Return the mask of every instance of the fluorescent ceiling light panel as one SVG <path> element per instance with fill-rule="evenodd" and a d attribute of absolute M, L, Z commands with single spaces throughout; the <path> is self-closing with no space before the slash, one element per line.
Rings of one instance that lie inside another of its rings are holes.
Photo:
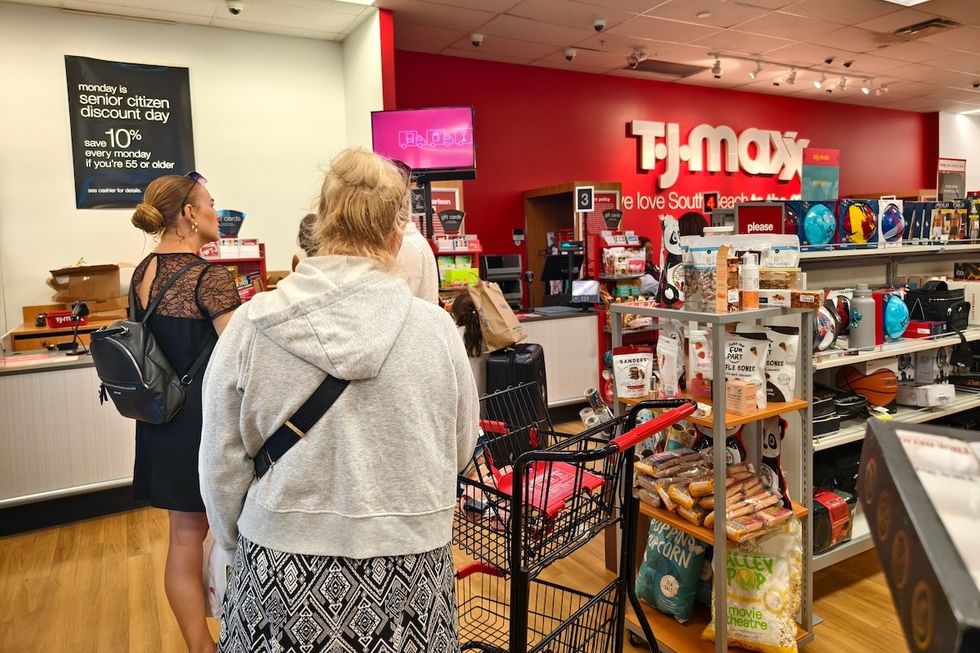
<path fill-rule="evenodd" d="M 929 0 L 883 0 L 884 2 L 888 2 L 894 4 L 909 7 L 917 5 L 922 4 Z"/>
<path fill-rule="evenodd" d="M 337 0 L 340 2 L 351 4 L 366 6 L 372 6 L 375 0 Z M 918 0 L 921 1 L 926 1 L 924 0 Z"/>

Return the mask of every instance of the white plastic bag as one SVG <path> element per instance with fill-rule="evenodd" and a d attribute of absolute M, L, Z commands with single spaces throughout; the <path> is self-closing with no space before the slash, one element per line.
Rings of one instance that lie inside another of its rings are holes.
<path fill-rule="evenodd" d="M 212 618 L 220 620 L 222 616 L 224 597 L 233 569 L 233 559 L 222 547 L 216 545 L 210 531 L 204 540 L 203 576 L 207 593 L 208 613 Z"/>

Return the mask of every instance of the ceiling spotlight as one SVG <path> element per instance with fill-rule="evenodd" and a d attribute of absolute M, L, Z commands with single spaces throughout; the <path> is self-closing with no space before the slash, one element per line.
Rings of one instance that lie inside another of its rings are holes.
<path fill-rule="evenodd" d="M 717 57 L 711 71 L 715 79 L 720 79 L 722 76 L 722 70 L 720 60 Z"/>
<path fill-rule="evenodd" d="M 874 92 L 875 96 L 881 96 L 882 94 L 882 90 L 879 86 L 879 88 L 874 90 L 876 91 Z"/>
<path fill-rule="evenodd" d="M 761 62 L 756 62 L 756 68 L 748 73 L 750 79 L 755 80 L 758 76 L 762 69 Z"/>
<path fill-rule="evenodd" d="M 887 94 L 889 91 L 888 85 L 889 84 L 885 83 L 881 85 L 879 89 L 883 94 Z"/>
<path fill-rule="evenodd" d="M 814 79 L 813 84 L 816 89 L 820 89 L 826 81 L 827 77 L 826 74 L 822 74 L 819 80 L 815 80 Z"/>
<path fill-rule="evenodd" d="M 866 79 L 863 83 L 861 88 L 861 92 L 865 95 L 869 95 L 871 92 L 871 79 Z"/>
<path fill-rule="evenodd" d="M 838 89 L 842 92 L 845 90 L 847 82 L 847 78 L 842 76 L 838 84 Z"/>
<path fill-rule="evenodd" d="M 796 69 L 792 69 L 786 81 L 787 85 L 795 85 L 796 81 L 797 71 Z"/>
<path fill-rule="evenodd" d="M 627 61 L 628 66 L 632 69 L 636 69 L 639 63 L 640 62 L 646 59 L 647 55 L 645 49 L 637 47 L 634 47 L 632 53 L 628 56 Z"/>

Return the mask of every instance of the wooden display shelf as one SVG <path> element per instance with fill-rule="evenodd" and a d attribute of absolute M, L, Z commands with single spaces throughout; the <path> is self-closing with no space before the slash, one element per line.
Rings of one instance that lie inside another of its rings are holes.
<path fill-rule="evenodd" d="M 808 402 L 802 399 L 795 399 L 789 402 L 769 402 L 766 408 L 750 414 L 743 415 L 730 412 L 726 414 L 726 428 L 730 428 L 759 421 L 764 419 L 803 409 L 808 407 Z M 703 417 L 693 416 L 686 417 L 686 421 L 711 428 L 715 425 L 713 415 Z M 643 398 L 620 398 L 620 403 L 626 406 L 633 406 L 644 400 Z M 691 397 L 685 393 L 684 397 L 710 406 L 712 402 L 708 399 Z M 651 395 L 648 399 L 655 399 Z"/>
<path fill-rule="evenodd" d="M 72 341 L 73 335 L 73 327 L 50 328 L 23 325 L 10 332 L 11 348 L 13 352 L 19 352 L 45 349 L 44 343 L 55 345 Z M 109 326 L 115 320 L 95 320 L 78 327 L 78 338 L 82 346 L 87 347 L 90 340 L 89 334 L 105 326 Z"/>
<path fill-rule="evenodd" d="M 640 513 L 646 516 L 669 525 L 676 529 L 686 533 L 700 541 L 712 544 L 714 540 L 714 534 L 712 529 L 694 525 L 673 512 L 660 508 L 656 508 L 640 501 Z M 801 520 L 805 519 L 809 513 L 808 508 L 794 501 L 792 503 L 793 511 L 797 518 Z"/>
<path fill-rule="evenodd" d="M 641 600 L 641 606 L 657 640 L 661 651 L 675 653 L 715 653 L 715 643 L 700 637 L 710 621 L 710 614 L 707 607 L 699 605 L 695 607 L 689 623 L 681 624 L 673 616 L 664 614 Z M 626 611 L 627 624 L 630 632 L 642 636 L 642 631 L 633 610 L 628 607 Z M 797 645 L 802 645 L 812 640 L 813 634 L 798 628 L 797 637 Z M 731 653 L 742 653 L 748 650 L 730 645 L 727 650 Z"/>

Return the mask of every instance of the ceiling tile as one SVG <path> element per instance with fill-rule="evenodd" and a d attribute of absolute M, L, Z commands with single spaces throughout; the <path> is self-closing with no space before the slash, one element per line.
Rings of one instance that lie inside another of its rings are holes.
<path fill-rule="evenodd" d="M 891 35 L 883 34 L 853 27 L 843 27 L 834 31 L 806 37 L 807 42 L 858 52 L 867 52 L 876 51 L 891 44 L 901 43 L 901 39 Z"/>
<path fill-rule="evenodd" d="M 519 4 L 520 0 L 425 0 L 433 4 L 479 10 L 495 13 L 500 13 L 505 12 Z"/>
<path fill-rule="evenodd" d="M 876 56 L 900 60 L 911 63 L 921 62 L 944 54 L 947 50 L 934 44 L 917 41 L 910 41 L 885 47 L 880 49 L 875 52 Z"/>
<path fill-rule="evenodd" d="M 947 88 L 943 88 L 935 93 L 930 95 L 930 97 L 938 97 L 943 99 L 973 103 L 980 103 L 980 91 L 964 90 L 956 90 Z"/>
<path fill-rule="evenodd" d="M 73 1 L 57 4 L 73 9 L 130 15 L 145 15 L 132 11 L 132 9 L 150 10 L 159 14 L 181 14 L 203 16 L 212 16 L 218 4 L 227 17 L 231 17 L 224 8 L 224 3 L 211 0 L 206 2 L 197 2 L 193 0 L 176 0 L 172 2 L 162 3 L 151 0 L 99 0 L 95 2 L 87 0 L 71 0 Z M 95 4 L 102 8 L 95 9 Z"/>
<path fill-rule="evenodd" d="M 379 8 L 389 9 L 393 11 L 395 23 L 399 25 L 407 23 L 452 29 L 471 31 L 477 30 L 483 25 L 494 18 L 495 14 L 483 11 L 462 8 L 442 6 L 416 0 L 378 0 L 377 4 Z"/>
<path fill-rule="evenodd" d="M 579 72 L 597 74 L 602 74 L 609 71 L 616 66 L 593 66 L 580 63 L 577 59 L 570 63 L 566 61 L 560 53 L 555 53 L 544 58 L 536 60 L 531 64 L 535 66 L 567 71 L 572 72 Z M 619 60 L 619 66 L 623 64 L 623 60 Z"/>
<path fill-rule="evenodd" d="M 742 4 L 772 10 L 778 10 L 794 4 L 797 0 L 739 0 L 739 4 Z"/>
<path fill-rule="evenodd" d="M 790 44 L 790 40 L 768 37 L 729 29 L 717 34 L 698 40 L 697 44 L 719 52 L 749 55 L 759 55 Z"/>
<path fill-rule="evenodd" d="M 581 3 L 638 14 L 654 9 L 669 0 L 579 0 Z"/>
<path fill-rule="evenodd" d="M 936 57 L 923 61 L 924 64 L 939 67 L 948 70 L 970 73 L 980 73 L 980 54 L 961 51 L 947 50 L 944 53 Z"/>
<path fill-rule="evenodd" d="M 944 17 L 966 24 L 971 24 L 975 25 L 980 24 L 980 4 L 974 0 L 931 0 L 927 6 L 929 11 Z"/>
<path fill-rule="evenodd" d="M 577 49 L 575 57 L 571 63 L 566 62 L 563 49 L 555 52 L 535 62 L 547 63 L 564 64 L 570 69 L 588 68 L 593 69 L 610 70 L 617 67 L 623 67 L 626 63 L 625 57 L 617 53 L 599 52 Z"/>
<path fill-rule="evenodd" d="M 24 4 L 42 6 L 59 7 L 63 7 L 63 0 L 15 0 L 19 4 Z"/>
<path fill-rule="evenodd" d="M 972 26 L 965 26 L 924 37 L 920 41 L 932 43 L 948 48 L 959 49 L 967 51 L 976 52 L 980 46 L 980 27 Z"/>
<path fill-rule="evenodd" d="M 366 9 L 371 10 L 368 7 L 350 2 L 344 2 L 332 0 L 273 0 L 275 3 L 286 5 L 290 5 L 323 11 L 328 11 L 336 13 L 345 13 L 359 15 Z M 223 5 L 222 1 L 218 0 L 218 5 Z M 251 0 L 243 0 L 246 4 Z"/>
<path fill-rule="evenodd" d="M 606 30 L 632 18 L 634 14 L 626 12 L 613 10 L 566 0 L 525 0 L 507 12 L 509 15 L 522 17 L 542 22 L 566 26 L 593 31 L 593 22 L 600 17 L 606 21 Z"/>
<path fill-rule="evenodd" d="M 473 48 L 467 35 L 452 45 L 452 49 L 465 51 L 476 51 L 474 58 L 481 58 L 485 52 L 487 57 L 499 55 L 526 61 L 532 61 L 546 56 L 556 50 L 556 46 L 540 43 L 507 38 L 498 36 L 487 37 L 479 48 Z"/>
<path fill-rule="evenodd" d="M 668 83 L 674 82 L 677 78 L 670 76 L 661 75 L 623 68 L 618 68 L 608 73 L 613 76 L 644 80 L 647 81 L 658 81 Z"/>
<path fill-rule="evenodd" d="M 878 0 L 801 0 L 781 9 L 786 13 L 831 21 L 843 24 L 852 25 L 898 11 L 898 7 Z"/>
<path fill-rule="evenodd" d="M 882 16 L 857 23 L 856 27 L 878 32 L 892 33 L 896 30 L 912 25 L 927 21 L 935 17 L 933 14 L 915 9 L 906 8 L 902 8 Z M 931 6 L 927 4 L 921 7 L 926 7 Z M 880 4 L 884 5 L 887 3 L 881 2 Z M 892 5 L 894 8 L 898 5 Z"/>
<path fill-rule="evenodd" d="M 907 65 L 892 69 L 887 72 L 887 76 L 915 81 L 924 81 L 934 79 L 939 72 L 936 68 L 919 64 L 907 64 Z"/>
<path fill-rule="evenodd" d="M 215 10 L 215 19 L 221 18 L 223 22 L 239 20 L 253 24 L 265 24 L 293 29 L 329 32 L 345 32 L 358 18 L 356 14 L 328 12 L 310 8 L 284 4 L 270 0 L 248 0 L 241 16 L 232 18 L 224 10 L 223 5 Z M 224 23 L 223 26 L 234 28 L 233 24 Z M 257 31 L 250 26 L 248 31 Z"/>
<path fill-rule="evenodd" d="M 654 40 L 681 43 L 688 43 L 721 31 L 716 28 L 662 19 L 646 16 L 638 16 L 634 18 L 608 30 L 609 33 L 647 40 Z"/>
<path fill-rule="evenodd" d="M 562 46 L 573 44 L 587 37 L 593 30 L 575 29 L 563 26 L 543 23 L 524 18 L 501 14 L 481 27 L 481 31 L 487 36 L 487 41 L 498 36 L 535 43 Z"/>
<path fill-rule="evenodd" d="M 687 85 L 698 85 L 719 88 L 727 88 L 731 89 L 745 84 L 746 78 L 744 70 L 740 70 L 741 66 L 734 66 L 730 68 L 723 65 L 723 74 L 721 79 L 715 79 L 711 71 L 709 70 L 684 78 L 675 80 L 679 83 Z M 737 62 L 740 64 L 746 63 L 744 62 Z"/>
<path fill-rule="evenodd" d="M 855 59 L 860 55 L 854 52 L 803 42 L 797 42 L 766 52 L 766 58 L 778 60 L 785 63 L 809 66 L 825 66 L 824 61 L 829 57 L 833 57 L 836 62 L 842 62 L 846 60 Z M 893 62 L 895 66 L 903 64 Z"/>
<path fill-rule="evenodd" d="M 527 65 L 535 58 L 514 55 L 510 55 L 503 53 L 494 53 L 483 51 L 478 51 L 472 48 L 451 48 L 443 51 L 443 54 L 450 56 L 457 57 L 514 64 Z"/>
<path fill-rule="evenodd" d="M 842 68 L 842 71 L 852 71 L 855 73 L 879 73 L 903 66 L 902 62 L 892 59 L 888 59 L 871 54 L 860 54 L 852 58 L 843 58 L 835 61 L 834 66 L 839 66 L 846 61 L 853 61 L 851 67 L 847 69 Z"/>
<path fill-rule="evenodd" d="M 135 7 L 129 7 L 101 2 L 94 2 L 90 0 L 64 0 L 61 4 L 65 9 L 99 13 L 124 17 L 136 17 L 169 22 L 202 25 L 211 24 L 211 15 L 189 14 L 183 14 L 171 11 L 162 11 L 158 9 Z"/>
<path fill-rule="evenodd" d="M 762 17 L 745 22 L 738 27 L 739 31 L 778 37 L 786 39 L 813 41 L 811 37 L 840 29 L 842 25 L 838 23 L 822 20 L 813 19 L 780 12 L 772 12 Z"/>
<path fill-rule="evenodd" d="M 257 23 L 242 21 L 232 17 L 215 17 L 210 21 L 212 26 L 243 31 L 264 33 L 303 38 L 310 38 L 327 40 L 327 33 L 309 29 L 297 28 L 266 23 Z M 331 35 L 336 38 L 337 34 Z"/>
<path fill-rule="evenodd" d="M 409 24 L 396 24 L 394 31 L 395 43 L 397 48 L 419 51 L 438 51 L 448 47 L 467 35 L 465 31 Z"/>
<path fill-rule="evenodd" d="M 644 15 L 724 28 L 731 27 L 752 19 L 766 15 L 770 10 L 733 3 L 711 3 L 706 0 L 699 2 L 693 2 L 689 0 L 673 0 L 648 12 Z M 698 18 L 697 14 L 705 11 L 710 12 L 709 16 L 705 18 Z"/>

